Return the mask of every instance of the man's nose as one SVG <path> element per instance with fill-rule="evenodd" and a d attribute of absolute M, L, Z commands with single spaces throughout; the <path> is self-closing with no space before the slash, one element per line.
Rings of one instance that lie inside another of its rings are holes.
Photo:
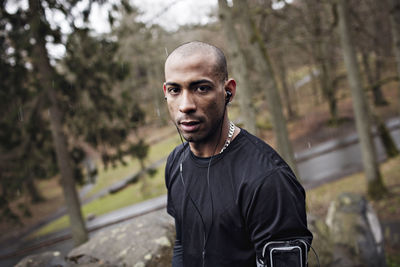
<path fill-rule="evenodd" d="M 196 109 L 196 105 L 192 95 L 187 91 L 186 90 L 182 92 L 181 99 L 179 107 L 179 111 L 183 113 L 190 113 L 195 111 Z"/>

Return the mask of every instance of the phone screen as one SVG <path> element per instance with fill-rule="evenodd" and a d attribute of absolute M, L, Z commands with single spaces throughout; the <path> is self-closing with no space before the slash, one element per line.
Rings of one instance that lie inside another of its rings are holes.
<path fill-rule="evenodd" d="M 301 253 L 301 249 L 298 247 L 294 247 L 290 249 L 285 248 L 285 249 L 274 248 L 271 252 L 272 267 L 304 267 L 302 266 Z"/>

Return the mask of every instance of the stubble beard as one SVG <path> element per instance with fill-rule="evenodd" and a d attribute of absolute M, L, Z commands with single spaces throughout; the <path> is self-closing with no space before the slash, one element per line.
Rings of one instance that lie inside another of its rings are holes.
<path fill-rule="evenodd" d="M 224 111 L 218 120 L 214 121 L 213 122 L 210 126 L 210 129 L 204 134 L 191 133 L 187 134 L 182 133 L 183 138 L 188 142 L 191 143 L 198 145 L 207 143 L 212 142 L 214 143 L 221 134 L 223 121 L 225 117 L 224 112 L 225 114 L 225 109 Z"/>

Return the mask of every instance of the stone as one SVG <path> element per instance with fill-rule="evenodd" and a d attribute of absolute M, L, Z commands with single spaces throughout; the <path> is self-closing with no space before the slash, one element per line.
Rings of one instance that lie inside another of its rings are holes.
<path fill-rule="evenodd" d="M 308 254 L 308 258 L 309 266 L 317 266 L 331 267 L 338 266 L 333 264 L 334 244 L 332 240 L 329 228 L 326 224 L 324 220 L 313 215 L 309 213 L 307 214 L 308 222 L 308 226 L 309 230 L 313 233 L 313 238 L 312 247 Z M 313 249 L 315 250 L 316 255 L 314 254 Z M 319 260 L 319 266 L 317 263 Z"/>
<path fill-rule="evenodd" d="M 383 235 L 380 223 L 376 214 L 371 206 L 363 196 L 351 193 L 342 193 L 329 207 L 326 223 L 330 230 L 331 239 L 335 246 L 333 260 L 336 266 L 354 266 L 377 267 L 382 267 L 386 266 L 385 260 Z"/>
<path fill-rule="evenodd" d="M 67 262 L 65 261 L 64 256 L 60 252 L 56 251 L 50 251 L 46 252 L 32 255 L 30 255 L 21 260 L 15 267 L 64 267 L 69 266 Z"/>
<path fill-rule="evenodd" d="M 168 247 L 171 247 L 171 243 L 169 239 L 165 236 L 162 237 L 155 240 L 153 241 L 162 246 Z"/>
<path fill-rule="evenodd" d="M 91 213 L 87 215 L 86 218 L 87 221 L 91 221 L 95 219 L 96 218 L 96 214 L 92 213 Z"/>
<path fill-rule="evenodd" d="M 89 255 L 77 255 L 77 256 L 69 258 L 68 261 L 68 267 L 118 267 L 118 265 L 113 264 L 105 260 L 96 258 Z"/>
<path fill-rule="evenodd" d="M 67 261 L 75 266 L 84 266 L 87 264 L 95 262 L 105 264 L 108 266 L 128 266 L 136 267 L 141 266 L 145 267 L 162 266 L 170 266 L 171 263 L 174 239 L 174 222 L 171 216 L 167 214 L 165 209 L 161 209 L 144 215 L 131 220 L 112 228 L 105 229 L 93 237 L 86 243 L 74 249 L 68 254 Z"/>
<path fill-rule="evenodd" d="M 49 267 L 57 266 L 66 267 L 144 267 L 171 266 L 171 262 L 175 232 L 173 219 L 162 209 L 135 218 L 113 227 L 106 228 L 93 237 L 86 243 L 72 250 L 66 258 L 58 252 L 47 252 L 26 257 L 15 266 L 19 267 L 34 267 L 38 266 Z M 312 245 L 318 255 L 320 266 L 329 267 L 343 266 L 354 267 L 382 267 L 386 266 L 383 247 L 384 238 L 378 218 L 372 208 L 362 196 L 348 193 L 344 193 L 331 203 L 326 220 L 308 214 L 308 226 L 314 237 Z M 308 255 L 309 266 L 316 266 L 317 258 L 311 250 Z"/>

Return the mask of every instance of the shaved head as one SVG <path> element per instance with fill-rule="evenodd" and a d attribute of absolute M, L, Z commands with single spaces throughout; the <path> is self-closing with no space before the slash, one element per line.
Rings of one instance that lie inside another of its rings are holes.
<path fill-rule="evenodd" d="M 198 55 L 211 56 L 214 60 L 214 70 L 215 74 L 222 83 L 228 79 L 227 65 L 225 56 L 221 49 L 213 45 L 202 42 L 196 41 L 192 41 L 194 42 L 185 43 L 179 46 L 167 57 L 165 65 L 167 65 L 168 61 L 172 58 L 177 59 L 175 58 L 184 59 L 194 55 Z"/>

